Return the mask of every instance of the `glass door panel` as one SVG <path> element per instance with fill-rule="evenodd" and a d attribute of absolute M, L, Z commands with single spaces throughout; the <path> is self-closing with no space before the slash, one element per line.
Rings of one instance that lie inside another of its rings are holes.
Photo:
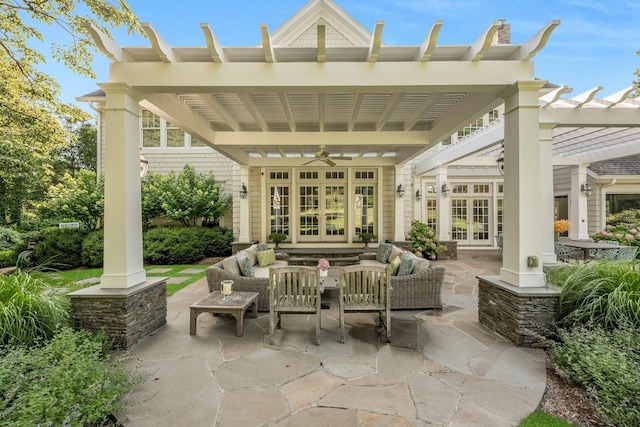
<path fill-rule="evenodd" d="M 324 236 L 320 236 L 322 240 L 331 241 L 344 241 L 345 231 L 345 187 L 341 185 L 326 185 L 324 188 L 324 211 L 321 220 L 321 227 L 324 231 Z"/>
<path fill-rule="evenodd" d="M 451 231 L 452 239 L 466 242 L 468 239 L 468 203 L 467 199 L 451 199 L 451 211 L 452 229 Z"/>
<path fill-rule="evenodd" d="M 315 186 L 303 186 L 299 188 L 299 205 L 300 209 L 299 222 L 299 236 L 302 238 L 313 236 L 318 237 L 320 228 L 319 219 L 319 187 Z"/>
<path fill-rule="evenodd" d="M 472 239 L 471 244 L 486 244 L 490 243 L 490 231 L 489 227 L 490 223 L 489 212 L 490 199 L 472 199 L 472 218 L 471 223 L 473 232 L 471 236 Z"/>

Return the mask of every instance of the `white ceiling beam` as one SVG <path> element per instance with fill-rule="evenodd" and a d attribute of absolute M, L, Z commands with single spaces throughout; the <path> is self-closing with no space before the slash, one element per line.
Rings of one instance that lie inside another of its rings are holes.
<path fill-rule="evenodd" d="M 573 90 L 567 86 L 561 86 L 546 94 L 538 98 L 544 103 L 543 108 L 550 106 L 559 100 L 561 95 L 565 93 L 569 93 Z"/>
<path fill-rule="evenodd" d="M 324 63 L 326 60 L 326 27 L 323 20 L 319 20 L 317 27 L 317 63 Z"/>
<path fill-rule="evenodd" d="M 238 95 L 245 107 L 263 132 L 268 132 L 268 125 L 266 121 L 253 100 L 250 94 L 242 93 Z"/>
<path fill-rule="evenodd" d="M 587 103 L 589 103 L 596 96 L 594 95 L 604 87 L 598 86 L 585 92 L 570 99 L 576 103 L 573 108 L 580 108 Z"/>
<path fill-rule="evenodd" d="M 262 47 L 264 52 L 265 58 L 266 63 L 272 63 L 276 62 L 275 53 L 272 45 L 271 36 L 269 32 L 267 24 L 261 24 L 260 29 L 262 41 Z"/>
<path fill-rule="evenodd" d="M 323 145 L 328 152 L 332 146 L 347 146 L 354 151 L 358 150 L 354 147 L 362 147 L 367 151 L 376 146 L 380 146 L 381 149 L 394 150 L 400 147 L 421 147 L 425 145 L 425 136 L 428 137 L 429 132 L 412 132 L 394 131 L 382 132 L 369 131 L 365 132 L 330 132 L 331 138 L 327 138 L 327 133 L 311 132 L 306 132 L 304 136 L 304 146 L 318 146 Z M 230 132 L 216 131 L 215 143 L 218 146 L 235 146 L 246 147 L 263 146 L 267 147 L 274 146 L 290 147 L 297 148 L 301 146 L 300 134 L 288 132 L 270 132 L 266 133 L 256 132 Z M 393 147 L 389 147 L 389 141 L 393 141 Z"/>
<path fill-rule="evenodd" d="M 292 110 L 292 108 L 288 98 L 287 94 L 282 92 L 278 94 L 283 110 L 288 122 L 291 132 L 296 132 L 297 127 Z"/>
<path fill-rule="evenodd" d="M 349 119 L 347 129 L 348 127 L 348 132 L 352 132 L 355 126 L 361 107 L 362 103 L 364 99 L 364 94 L 358 93 L 355 98 L 351 114 Z"/>
<path fill-rule="evenodd" d="M 114 63 L 110 69 L 110 81 L 127 83 L 141 91 L 157 91 L 187 93 L 220 91 L 225 92 L 261 92 L 286 91 L 290 93 L 306 93 L 314 91 L 341 93 L 345 92 L 382 93 L 391 91 L 414 92 L 443 92 L 486 91 L 501 89 L 515 81 L 530 81 L 534 79 L 533 63 L 529 61 L 481 61 L 476 63 L 455 61 L 430 61 L 428 67 L 420 63 L 409 61 L 405 62 L 379 62 L 372 66 L 368 63 L 360 62 L 347 63 L 327 62 L 320 68 L 316 62 L 267 64 L 261 63 L 228 63 L 213 68 L 211 63 L 174 63 L 169 66 L 158 62 Z"/>
<path fill-rule="evenodd" d="M 90 34 L 99 50 L 108 58 L 113 62 L 124 62 L 124 57 L 123 50 L 109 37 L 91 22 L 85 21 L 82 25 Z"/>
<path fill-rule="evenodd" d="M 496 32 L 505 22 L 499 20 L 493 22 L 489 27 L 472 46 L 469 47 L 466 53 L 462 56 L 461 61 L 480 61 L 491 46 L 493 39 L 493 37 Z"/>
<path fill-rule="evenodd" d="M 437 19 L 434 23 L 431 29 L 425 38 L 416 55 L 414 59 L 415 61 L 424 62 L 428 62 L 428 61 L 435 50 L 437 44 L 437 40 L 441 27 L 442 29 L 443 21 Z"/>
<path fill-rule="evenodd" d="M 164 63 L 170 63 L 183 62 L 182 58 L 180 58 L 166 42 L 156 31 L 149 23 L 142 23 L 142 26 L 150 40 L 153 49 L 159 57 Z"/>
<path fill-rule="evenodd" d="M 632 142 L 621 145 L 615 145 L 603 149 L 589 150 L 570 156 L 554 156 L 553 161 L 554 165 L 590 163 L 633 155 L 637 155 L 640 151 L 640 138 Z M 576 163 L 567 163 L 570 161 Z"/>
<path fill-rule="evenodd" d="M 371 40 L 367 57 L 367 62 L 372 63 L 378 62 L 377 61 L 380 49 L 382 42 L 382 34 L 384 26 L 384 21 L 377 21 L 375 27 Z"/>
<path fill-rule="evenodd" d="M 210 27 L 207 23 L 201 23 L 200 26 L 205 38 L 207 48 L 214 63 L 222 63 L 228 61 L 227 55 L 222 47 L 219 43 L 215 35 Z"/>
<path fill-rule="evenodd" d="M 167 94 L 148 94 L 140 103 L 141 106 L 166 120 L 172 124 L 179 125 L 182 130 L 196 137 L 200 140 L 211 145 L 215 138 L 216 132 L 208 121 L 195 112 L 175 95 Z"/>
<path fill-rule="evenodd" d="M 442 93 L 431 93 L 429 97 L 426 98 L 416 110 L 407 120 L 403 125 L 403 130 L 408 131 L 415 126 L 420 119 L 427 110 L 433 105 L 442 97 Z"/>
<path fill-rule="evenodd" d="M 560 123 L 564 127 L 605 127 L 609 126 L 626 127 L 636 127 L 640 126 L 640 108 L 583 108 L 579 109 L 567 108 L 549 108 L 540 110 L 540 123 Z"/>
<path fill-rule="evenodd" d="M 202 99 L 208 107 L 215 111 L 225 122 L 225 123 L 235 131 L 241 131 L 242 129 L 241 125 L 217 99 L 211 94 L 203 94 Z"/>
<path fill-rule="evenodd" d="M 556 27 L 560 25 L 560 20 L 553 20 L 543 28 L 535 35 L 518 49 L 509 59 L 528 61 L 532 59 L 547 43 L 552 32 Z"/>
<path fill-rule="evenodd" d="M 380 116 L 377 121 L 375 129 L 380 132 L 384 127 L 400 102 L 405 94 L 402 93 L 396 93 L 392 94 Z"/>
<path fill-rule="evenodd" d="M 318 118 L 319 130 L 320 132 L 324 132 L 325 124 L 325 102 L 326 94 L 324 93 L 318 93 Z"/>

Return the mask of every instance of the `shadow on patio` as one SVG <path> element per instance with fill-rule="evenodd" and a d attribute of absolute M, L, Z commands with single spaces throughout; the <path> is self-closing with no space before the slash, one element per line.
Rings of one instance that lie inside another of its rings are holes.
<path fill-rule="evenodd" d="M 314 346 L 315 326 L 312 316 L 283 316 L 283 328 L 276 333 L 276 345 L 268 345 L 269 313 L 259 313 L 257 319 L 245 318 L 244 337 L 237 337 L 234 317 L 203 314 L 198 319 L 197 336 L 189 335 L 189 306 L 208 293 L 205 278 L 168 298 L 167 324 L 132 349 L 141 365 L 153 372 L 151 379 L 134 391 L 131 400 L 142 402 L 118 418 L 130 426 L 210 425 L 232 426 L 267 425 L 351 426 L 376 425 L 513 426 L 538 406 L 545 389 L 545 360 L 542 350 L 517 347 L 479 324 L 477 314 L 477 275 L 497 275 L 500 267 L 495 250 L 460 250 L 456 261 L 437 261 L 447 269 L 443 291 L 444 310 L 393 311 L 392 316 L 392 345 L 385 345 L 372 314 L 351 314 L 346 317 L 349 328 L 344 345 L 340 344 L 337 300 L 332 298 L 330 309 L 323 310 L 321 346 Z"/>

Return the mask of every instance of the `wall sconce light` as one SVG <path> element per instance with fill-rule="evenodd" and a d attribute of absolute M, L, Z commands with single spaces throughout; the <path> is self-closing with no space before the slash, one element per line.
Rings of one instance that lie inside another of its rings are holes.
<path fill-rule="evenodd" d="M 592 193 L 592 189 L 590 185 L 586 182 L 585 183 L 581 185 L 581 191 L 585 197 L 589 197 Z"/>
<path fill-rule="evenodd" d="M 139 161 L 140 165 L 140 177 L 141 179 L 145 177 L 147 173 L 148 169 L 148 163 L 149 163 L 145 158 L 142 152 L 142 149 L 140 149 L 140 157 Z"/>
<path fill-rule="evenodd" d="M 504 144 L 502 141 L 501 146 L 501 150 L 496 161 L 498 169 L 501 175 L 504 175 L 504 167 L 505 163 L 504 154 Z"/>
<path fill-rule="evenodd" d="M 441 189 L 441 193 L 442 193 L 444 197 L 448 197 L 449 193 L 449 187 L 448 187 L 446 182 L 445 181 L 442 185 Z"/>
<path fill-rule="evenodd" d="M 397 188 L 397 194 L 398 198 L 403 198 L 404 196 L 405 191 L 402 185 L 403 184 L 399 184 Z"/>
<path fill-rule="evenodd" d="M 241 188 L 239 192 L 240 198 L 242 199 L 246 199 L 248 193 L 247 188 L 244 183 L 242 183 Z"/>
<path fill-rule="evenodd" d="M 420 190 L 417 190 L 415 194 L 415 199 L 416 201 L 420 201 L 421 199 L 421 195 Z"/>

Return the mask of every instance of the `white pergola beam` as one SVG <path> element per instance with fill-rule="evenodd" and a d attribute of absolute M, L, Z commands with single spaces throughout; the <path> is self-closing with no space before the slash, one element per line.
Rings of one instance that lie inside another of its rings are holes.
<path fill-rule="evenodd" d="M 384 26 L 384 21 L 377 21 L 375 27 L 370 44 L 369 49 L 367 56 L 367 62 L 373 63 L 377 61 L 380 49 L 382 42 L 382 34 Z"/>
<path fill-rule="evenodd" d="M 528 61 L 532 59 L 547 43 L 552 32 L 556 27 L 560 25 L 560 20 L 553 20 L 548 24 L 529 40 L 518 49 L 509 59 Z"/>
<path fill-rule="evenodd" d="M 461 61 L 480 61 L 489 49 L 491 45 L 493 40 L 493 36 L 503 23 L 503 21 L 494 21 L 489 27 L 472 46 L 470 46 L 466 53 L 462 56 Z"/>
<path fill-rule="evenodd" d="M 577 109 L 573 108 L 557 108 L 548 108 L 540 109 L 540 123 L 558 123 L 565 127 L 636 127 L 640 126 L 640 108 L 581 108 Z"/>
<path fill-rule="evenodd" d="M 317 24 L 317 63 L 324 63 L 326 60 L 326 26 L 322 20 Z"/>
<path fill-rule="evenodd" d="M 603 89 L 602 85 L 591 89 L 570 99 L 576 103 L 573 108 L 580 108 L 586 104 L 592 101 L 596 93 Z"/>
<path fill-rule="evenodd" d="M 538 99 L 544 103 L 543 108 L 548 107 L 555 103 L 559 100 L 561 95 L 565 93 L 569 93 L 573 90 L 567 86 L 561 86 L 546 94 L 542 96 Z"/>
<path fill-rule="evenodd" d="M 297 128 L 292 109 L 287 93 L 278 93 L 279 97 L 283 110 L 288 122 L 291 132 L 296 132 Z"/>
<path fill-rule="evenodd" d="M 324 132 L 325 124 L 325 102 L 326 94 L 324 93 L 319 93 L 318 96 L 318 120 L 319 130 L 320 132 Z"/>
<path fill-rule="evenodd" d="M 225 122 L 229 126 L 235 131 L 241 131 L 242 129 L 241 125 L 227 110 L 212 94 L 203 94 L 202 99 L 208 107 L 215 111 Z"/>
<path fill-rule="evenodd" d="M 396 93 L 392 94 L 380 116 L 377 121 L 375 129 L 380 132 L 384 127 L 400 102 L 405 94 L 402 93 Z"/>
<path fill-rule="evenodd" d="M 268 132 L 268 125 L 266 121 L 253 100 L 250 94 L 242 93 L 238 95 L 245 107 L 263 132 Z"/>
<path fill-rule="evenodd" d="M 438 36 L 443 24 L 443 21 L 438 20 L 434 22 L 434 23 L 431 29 L 425 38 L 423 42 L 418 51 L 414 60 L 421 62 L 428 62 L 431 56 L 435 50 L 437 43 Z"/>
<path fill-rule="evenodd" d="M 429 97 L 424 100 L 421 104 L 416 110 L 403 125 L 403 130 L 408 131 L 415 126 L 420 119 L 429 108 L 437 102 L 442 97 L 442 93 L 431 93 Z"/>
<path fill-rule="evenodd" d="M 142 23 L 142 26 L 150 40 L 153 49 L 159 57 L 164 63 L 170 63 L 183 62 L 182 58 L 180 58 L 166 42 L 156 31 L 149 23 Z"/>
<path fill-rule="evenodd" d="M 613 94 L 607 97 L 602 100 L 608 103 L 607 108 L 613 107 L 627 100 L 629 96 L 634 89 L 634 87 L 629 87 Z"/>
<path fill-rule="evenodd" d="M 223 48 L 219 43 L 215 35 L 210 27 L 207 23 L 201 23 L 200 26 L 205 38 L 207 48 L 210 53 L 212 60 L 216 63 L 220 63 L 227 62 L 228 60 Z"/>
<path fill-rule="evenodd" d="M 105 34 L 96 26 L 92 23 L 85 21 L 83 24 L 84 28 L 89 32 L 99 50 L 108 58 L 113 62 L 123 62 L 124 58 L 123 50 L 110 38 Z"/>
<path fill-rule="evenodd" d="M 348 132 L 352 132 L 355 126 L 357 119 L 359 113 L 364 99 L 364 94 L 358 93 L 356 95 L 351 114 L 348 123 Z"/>
<path fill-rule="evenodd" d="M 272 63 L 276 62 L 274 50 L 272 44 L 271 36 L 269 32 L 267 24 L 261 24 L 260 29 L 262 41 L 262 46 L 264 53 L 265 58 L 265 62 Z"/>

